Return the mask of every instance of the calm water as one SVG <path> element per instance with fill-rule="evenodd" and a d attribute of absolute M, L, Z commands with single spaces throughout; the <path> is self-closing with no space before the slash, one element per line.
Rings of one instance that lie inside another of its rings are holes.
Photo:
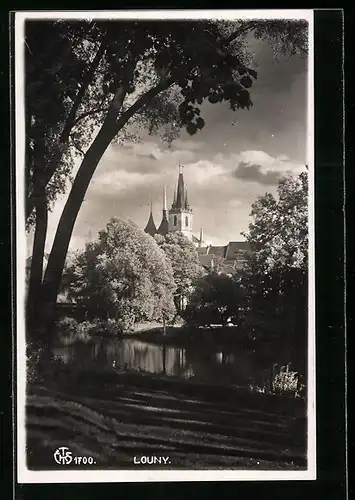
<path fill-rule="evenodd" d="M 271 390 L 275 377 L 280 370 L 280 365 L 269 360 L 265 362 L 254 352 L 241 349 L 233 351 L 229 349 L 197 347 L 192 345 L 184 348 L 160 345 L 134 339 L 117 339 L 90 344 L 78 344 L 74 346 L 57 347 L 53 353 L 55 357 L 65 363 L 75 364 L 78 369 L 102 368 L 112 368 L 118 371 L 135 372 L 142 372 L 157 375 L 178 377 L 184 379 L 193 379 L 198 382 L 213 383 L 221 383 L 225 385 L 235 385 L 253 390 Z"/>

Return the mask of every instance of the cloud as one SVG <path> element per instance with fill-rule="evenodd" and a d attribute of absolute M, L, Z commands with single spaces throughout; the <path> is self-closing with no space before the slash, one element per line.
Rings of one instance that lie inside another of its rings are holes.
<path fill-rule="evenodd" d="M 196 156 L 196 152 L 191 146 L 190 141 L 186 141 L 179 140 L 179 147 L 170 148 L 161 146 L 157 143 L 152 141 L 141 143 L 128 143 L 124 145 L 114 145 L 109 148 L 102 159 L 99 168 L 100 172 L 105 172 L 117 170 L 121 171 L 124 170 L 130 173 L 144 173 L 161 172 L 164 166 L 168 169 L 174 167 L 176 169 L 179 163 L 185 163 L 193 160 Z"/>
<path fill-rule="evenodd" d="M 177 179 L 179 162 L 185 166 L 184 174 L 190 200 L 194 213 L 194 232 L 198 234 L 201 223 L 209 240 L 220 244 L 240 237 L 240 232 L 248 229 L 250 208 L 255 199 L 267 191 L 276 195 L 277 179 L 288 172 L 299 173 L 306 162 L 306 88 L 307 78 L 306 61 L 298 56 L 283 58 L 276 64 L 273 58 L 272 49 L 264 42 L 258 40 L 255 50 L 258 63 L 258 78 L 251 90 L 251 97 L 254 104 L 250 110 L 230 111 L 226 103 L 215 104 L 203 103 L 200 110 L 206 123 L 204 128 L 191 138 L 184 129 L 169 149 L 160 139 L 138 131 L 144 143 L 126 143 L 109 147 L 102 159 L 92 179 L 75 225 L 71 244 L 72 248 L 80 246 L 90 231 L 95 238 L 98 231 L 103 228 L 111 217 L 134 220 L 140 227 L 145 227 L 149 214 L 150 198 L 154 203 L 153 208 L 156 224 L 160 223 L 162 200 L 162 186 L 166 184 L 169 205 L 172 200 L 173 192 Z M 58 200 L 49 222 L 47 244 L 47 252 L 55 233 L 57 223 L 66 199 L 65 195 Z"/>
<path fill-rule="evenodd" d="M 242 179 L 253 182 L 258 182 L 265 185 L 276 185 L 281 177 L 281 172 L 277 171 L 270 170 L 264 173 L 262 170 L 262 166 L 257 164 L 247 163 L 241 161 L 237 167 L 234 172 L 234 176 L 238 179 Z"/>

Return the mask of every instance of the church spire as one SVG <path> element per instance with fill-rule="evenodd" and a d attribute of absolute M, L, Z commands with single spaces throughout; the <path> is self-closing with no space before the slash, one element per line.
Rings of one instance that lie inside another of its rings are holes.
<path fill-rule="evenodd" d="M 162 212 L 163 212 L 162 220 L 158 229 L 158 233 L 164 236 L 168 233 L 169 229 L 169 225 L 167 216 L 167 212 L 166 193 L 166 187 L 164 184 L 163 193 L 163 208 Z"/>
<path fill-rule="evenodd" d="M 163 213 L 165 210 L 165 213 L 167 209 L 166 192 L 166 185 L 164 185 L 163 190 Z"/>
<path fill-rule="evenodd" d="M 184 209 L 185 207 L 185 189 L 183 173 L 183 168 L 179 163 L 179 172 L 177 189 L 176 202 L 176 208 L 180 209 Z"/>
<path fill-rule="evenodd" d="M 201 224 L 200 231 L 200 236 L 198 245 L 200 248 L 203 244 L 203 237 L 204 239 L 203 232 L 203 227 Z"/>
<path fill-rule="evenodd" d="M 150 215 L 146 226 L 144 230 L 144 231 L 152 236 L 153 236 L 156 234 L 157 230 L 154 220 L 153 215 L 153 203 L 151 198 L 150 205 Z"/>
<path fill-rule="evenodd" d="M 189 206 L 187 192 L 187 188 L 185 191 L 185 209 L 189 209 Z"/>

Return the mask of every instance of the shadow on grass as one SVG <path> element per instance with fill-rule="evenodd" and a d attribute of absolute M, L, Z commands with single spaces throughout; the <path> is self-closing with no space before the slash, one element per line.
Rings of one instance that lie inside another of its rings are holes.
<path fill-rule="evenodd" d="M 35 385 L 29 388 L 27 404 L 28 466 L 34 469 L 55 469 L 53 453 L 58 446 L 69 446 L 76 455 L 94 457 L 97 468 L 131 468 L 134 455 L 169 455 L 172 468 L 242 468 L 287 469 L 306 468 L 306 430 L 305 401 L 291 398 L 253 394 L 231 387 L 215 386 L 141 374 L 76 372 L 64 366 L 57 370 L 55 377 L 45 380 L 43 386 Z"/>

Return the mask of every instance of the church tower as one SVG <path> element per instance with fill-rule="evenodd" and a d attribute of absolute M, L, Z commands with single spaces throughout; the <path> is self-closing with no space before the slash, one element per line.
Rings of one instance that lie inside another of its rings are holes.
<path fill-rule="evenodd" d="M 177 188 L 174 194 L 174 199 L 168 216 L 169 228 L 169 232 L 180 232 L 186 236 L 191 242 L 193 238 L 192 233 L 193 213 L 188 201 L 187 192 L 184 181 L 183 172 L 183 167 L 179 165 L 179 172 Z"/>

